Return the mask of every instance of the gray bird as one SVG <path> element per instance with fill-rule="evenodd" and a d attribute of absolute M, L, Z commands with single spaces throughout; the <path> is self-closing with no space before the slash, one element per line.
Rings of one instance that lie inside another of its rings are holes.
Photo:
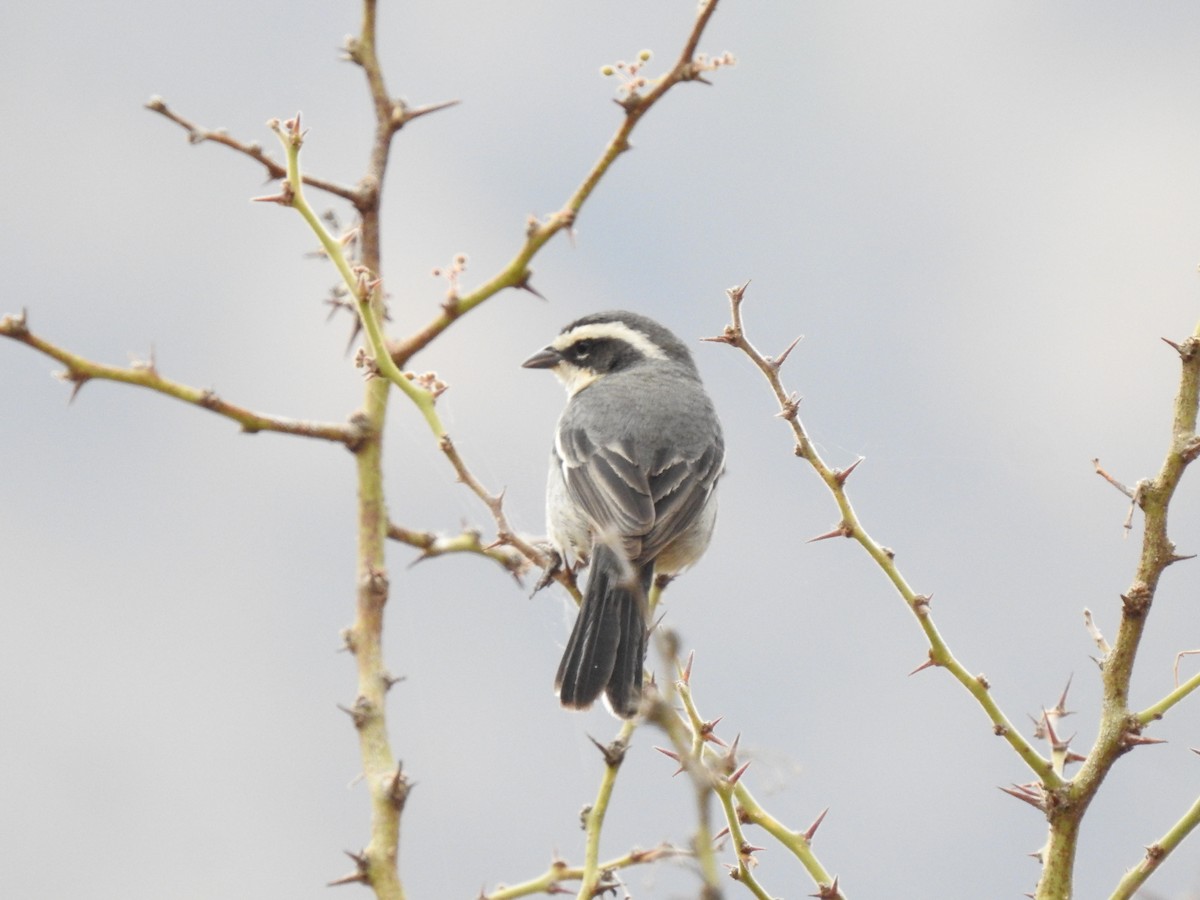
<path fill-rule="evenodd" d="M 523 367 L 551 369 L 567 388 L 568 402 L 557 424 L 547 489 L 547 528 L 555 550 L 566 564 L 588 562 L 589 573 L 581 607 L 556 676 L 555 687 L 563 706 L 586 710 L 603 692 L 610 710 L 622 718 L 634 717 L 640 705 L 647 640 L 647 596 L 655 576 L 673 576 L 696 561 L 704 553 L 713 532 L 716 512 L 715 486 L 724 469 L 724 444 L 720 424 L 688 349 L 673 333 L 647 317 L 623 310 L 591 314 L 568 325 L 550 344 L 523 362 Z"/>

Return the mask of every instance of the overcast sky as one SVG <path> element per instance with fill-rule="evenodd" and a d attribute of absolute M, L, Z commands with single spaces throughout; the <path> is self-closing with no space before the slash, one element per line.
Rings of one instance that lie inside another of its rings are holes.
<path fill-rule="evenodd" d="M 765 382 L 730 348 L 701 342 L 729 320 L 724 288 L 752 278 L 745 311 L 752 339 L 770 353 L 805 335 L 784 371 L 812 435 L 833 466 L 866 456 L 849 487 L 866 528 L 891 548 L 964 666 L 987 675 L 997 700 L 1022 728 L 1072 680 L 1074 748 L 1085 753 L 1097 728 L 1098 675 L 1082 609 L 1112 638 L 1137 556 L 1141 521 L 1124 537 L 1127 500 L 1092 473 L 1092 457 L 1128 484 L 1155 473 L 1166 447 L 1179 364 L 1159 337 L 1185 338 L 1200 316 L 1200 7 L 1193 3 L 753 3 L 723 0 L 700 47 L 737 54 L 737 67 L 673 92 L 648 118 L 580 216 L 573 242 L 559 235 L 533 262 L 539 292 L 499 294 L 413 361 L 451 384 L 439 407 L 460 449 L 523 532 L 541 534 L 545 455 L 564 396 L 552 377 L 518 365 L 576 316 L 622 306 L 655 316 L 690 343 L 724 422 L 729 452 L 717 538 L 704 561 L 669 590 L 667 621 L 696 652 L 696 699 L 753 760 L 747 783 L 777 817 L 800 829 L 829 806 L 815 849 L 852 898 L 1008 898 L 1034 889 L 1044 820 L 995 788 L 1031 779 L 968 695 L 943 671 L 907 676 L 927 652 L 913 617 L 854 543 L 805 541 L 837 523 L 835 506 L 793 449 Z M 230 421 L 141 390 L 93 382 L 70 405 L 52 360 L 0 343 L 0 795 L 0 886 L 9 897 L 322 899 L 368 835 L 354 729 L 336 705 L 353 702 L 354 672 L 337 635 L 353 619 L 355 491 L 351 456 L 338 447 L 273 435 L 243 436 Z M 344 319 L 327 324 L 322 300 L 335 279 L 297 215 L 248 198 L 269 192 L 256 165 L 216 145 L 188 146 L 180 129 L 141 108 L 156 93 L 189 118 L 271 147 L 266 120 L 304 112 L 307 169 L 352 184 L 363 171 L 371 118 L 360 72 L 337 58 L 360 13 L 354 3 L 136 1 L 121 4 L 17 3 L 0 16 L 2 313 L 26 309 L 36 332 L 93 359 L 122 365 L 153 352 L 161 373 L 267 413 L 342 422 L 362 401 Z M 492 276 L 520 246 L 526 216 L 557 210 L 601 152 L 621 114 L 599 67 L 653 49 L 652 74 L 676 55 L 693 17 L 693 0 L 475 3 L 382 3 L 379 44 L 391 90 L 416 104 L 460 98 L 462 106 L 410 124 L 398 138 L 385 196 L 384 264 L 397 337 L 435 316 L 444 287 L 429 271 L 468 253 L 467 289 Z M 541 873 L 556 853 L 582 859 L 578 810 L 595 795 L 601 762 L 587 735 L 608 741 L 618 726 L 604 711 L 562 712 L 550 687 L 573 613 L 557 589 L 535 596 L 482 559 L 440 559 L 407 568 L 415 553 L 393 546 L 386 661 L 405 680 L 391 695 L 392 746 L 417 784 L 405 814 L 401 869 L 413 898 L 464 898 Z M 1091 810 L 1081 841 L 1076 896 L 1100 898 L 1200 794 L 1200 700 L 1192 698 L 1150 731 L 1170 741 L 1123 758 Z M 491 528 L 486 511 L 455 480 L 421 420 L 398 398 L 388 425 L 386 475 L 392 519 L 414 529 Z M 647 727 L 637 733 L 610 814 L 602 855 L 691 837 L 691 796 Z M 1131 703 L 1142 708 L 1170 690 L 1175 653 L 1200 647 L 1200 562 L 1168 571 L 1144 643 Z M 1200 898 L 1200 838 L 1192 837 L 1152 882 L 1145 898 Z M 672 864 L 627 873 L 636 898 L 696 896 L 696 876 Z M 1200 491 L 1193 476 L 1177 495 L 1171 531 L 1181 553 L 1200 552 Z M 773 894 L 795 899 L 813 888 L 784 850 L 770 847 L 758 872 Z"/>

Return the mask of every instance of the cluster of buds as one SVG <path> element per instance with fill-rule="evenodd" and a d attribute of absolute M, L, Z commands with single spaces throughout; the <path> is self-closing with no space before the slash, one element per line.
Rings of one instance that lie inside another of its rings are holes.
<path fill-rule="evenodd" d="M 452 300 L 458 297 L 459 278 L 465 271 L 468 259 L 467 254 L 459 252 L 454 257 L 450 267 L 436 267 L 431 271 L 431 275 L 436 278 L 445 278 L 448 284 L 447 299 Z"/>
<path fill-rule="evenodd" d="M 429 393 L 434 400 L 448 389 L 448 384 L 440 379 L 433 371 L 418 374 L 411 372 L 404 373 L 406 378 L 415 383 Z"/>
<path fill-rule="evenodd" d="M 736 58 L 733 53 L 726 51 L 719 56 L 709 57 L 703 53 L 697 53 L 693 58 L 692 62 L 693 72 L 697 73 L 712 71 L 736 65 Z"/>
<path fill-rule="evenodd" d="M 601 68 L 601 74 L 606 77 L 618 76 L 622 82 L 618 89 L 619 92 L 631 95 L 635 94 L 648 84 L 648 79 L 640 73 L 644 65 L 652 58 L 651 50 L 645 49 L 639 52 L 636 61 L 632 62 L 619 61 L 613 64 L 607 64 Z"/>

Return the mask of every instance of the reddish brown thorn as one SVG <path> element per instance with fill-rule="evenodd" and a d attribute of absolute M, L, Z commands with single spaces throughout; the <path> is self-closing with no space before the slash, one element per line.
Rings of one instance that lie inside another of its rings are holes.
<path fill-rule="evenodd" d="M 740 857 L 744 857 L 753 864 L 755 861 L 752 859 L 753 853 L 765 850 L 765 847 L 750 844 L 744 841 L 738 849 L 738 853 Z"/>
<path fill-rule="evenodd" d="M 709 342 L 722 343 L 730 345 L 735 345 L 741 336 L 740 332 L 734 325 L 730 324 L 724 326 L 722 334 L 717 336 L 701 338 L 700 340 L 704 342 Z"/>
<path fill-rule="evenodd" d="M 775 357 L 766 357 L 765 360 L 768 366 L 774 371 L 778 371 L 791 353 L 803 338 L 803 334 L 792 341 L 785 350 Z"/>
<path fill-rule="evenodd" d="M 740 732 L 733 741 L 723 759 L 722 766 L 723 771 L 727 774 L 733 772 L 737 766 L 736 756 L 740 741 Z"/>
<path fill-rule="evenodd" d="M 693 650 L 689 652 L 687 660 L 680 677 L 680 683 L 687 686 L 690 682 L 690 678 L 692 671 L 694 661 L 695 651 Z"/>
<path fill-rule="evenodd" d="M 414 108 L 410 108 L 400 100 L 394 103 L 391 115 L 391 123 L 394 130 L 399 130 L 406 124 L 416 118 L 432 113 L 456 106 L 462 101 L 456 99 L 426 105 Z"/>
<path fill-rule="evenodd" d="M 1169 346 L 1172 347 L 1182 358 L 1184 355 L 1184 350 L 1180 344 L 1162 336 L 1161 340 Z"/>
<path fill-rule="evenodd" d="M 1059 716 L 1062 717 L 1072 714 L 1072 712 L 1066 709 L 1066 699 L 1072 683 L 1073 677 L 1073 672 L 1069 677 L 1066 685 L 1053 711 Z"/>
<path fill-rule="evenodd" d="M 73 403 L 84 384 L 91 380 L 91 376 L 80 373 L 63 373 L 62 377 L 66 380 L 70 381 L 72 385 L 68 399 L 68 404 Z"/>
<path fill-rule="evenodd" d="M 844 485 L 851 473 L 857 468 L 860 463 L 864 461 L 865 457 L 859 456 L 850 466 L 845 469 L 835 470 L 833 474 L 836 481 L 839 485 Z"/>
<path fill-rule="evenodd" d="M 349 858 L 354 861 L 356 867 L 356 871 L 335 880 L 327 883 L 327 886 L 337 886 L 356 883 L 368 884 L 368 873 L 367 860 L 364 854 L 344 851 Z"/>
<path fill-rule="evenodd" d="M 830 531 L 808 539 L 807 544 L 838 537 L 850 537 L 852 534 L 852 530 L 849 525 L 845 523 L 841 523 L 837 527 Z"/>
<path fill-rule="evenodd" d="M 623 760 L 627 749 L 627 745 L 619 739 L 614 741 L 607 745 L 601 743 L 589 735 L 589 739 L 601 752 L 604 757 L 605 763 L 608 768 L 613 769 L 619 767 Z"/>
<path fill-rule="evenodd" d="M 728 780 L 731 785 L 738 783 L 750 765 L 752 761 L 747 761 L 729 776 Z"/>
<path fill-rule="evenodd" d="M 938 664 L 931 655 L 928 659 L 910 672 L 908 674 L 911 676 L 916 674 L 929 668 L 937 666 Z"/>
<path fill-rule="evenodd" d="M 1043 707 L 1041 721 L 1045 730 L 1046 734 L 1051 746 L 1058 746 L 1059 740 L 1055 731 L 1051 717 L 1047 713 Z"/>
<path fill-rule="evenodd" d="M 718 832 L 714 837 L 714 844 L 722 838 L 730 834 L 730 829 L 728 825 L 727 825 Z"/>
<path fill-rule="evenodd" d="M 267 195 L 251 198 L 252 202 L 273 203 L 280 205 L 289 207 L 293 205 L 294 196 L 294 192 L 289 182 L 283 182 L 279 193 L 274 195 Z"/>
<path fill-rule="evenodd" d="M 1045 810 L 1045 801 L 1044 794 L 1039 785 L 1033 784 L 1019 785 L 1013 784 L 1011 788 L 999 787 L 1000 790 L 1035 807 L 1040 810 Z"/>
<path fill-rule="evenodd" d="M 530 282 L 533 272 L 527 269 L 519 281 L 513 285 L 514 287 L 532 294 L 545 302 L 547 299 L 544 295 L 534 288 Z"/>
<path fill-rule="evenodd" d="M 712 742 L 722 747 L 726 746 L 725 742 L 715 735 L 715 728 L 723 719 L 723 715 L 712 720 L 702 723 L 700 730 L 700 735 L 704 741 Z"/>
<path fill-rule="evenodd" d="M 819 885 L 817 893 L 807 895 L 813 897 L 818 898 L 818 900 L 840 900 L 841 894 L 838 885 L 838 877 L 835 876 L 833 882 L 828 885 Z"/>
<path fill-rule="evenodd" d="M 815 834 L 829 811 L 827 806 L 819 815 L 803 834 L 806 841 L 811 843 Z"/>
<path fill-rule="evenodd" d="M 654 749 L 666 756 L 679 763 L 679 767 L 672 775 L 673 778 L 685 770 L 685 766 L 679 754 L 666 748 L 655 746 Z"/>
<path fill-rule="evenodd" d="M 1122 744 L 1126 746 L 1150 745 L 1167 743 L 1166 739 L 1155 738 L 1139 735 L 1131 735 L 1125 736 L 1122 740 Z"/>

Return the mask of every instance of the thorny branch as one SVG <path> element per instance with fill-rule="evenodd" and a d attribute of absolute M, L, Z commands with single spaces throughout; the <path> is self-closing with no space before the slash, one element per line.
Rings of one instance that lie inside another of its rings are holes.
<path fill-rule="evenodd" d="M 745 336 L 740 309 L 747 285 L 728 290 L 733 322 L 713 341 L 730 344 L 745 353 L 766 377 L 796 440 L 795 454 L 809 462 L 830 490 L 842 515 L 839 525 L 816 539 L 842 536 L 856 539 L 887 575 L 917 618 L 930 644 L 929 659 L 914 671 L 934 666 L 945 667 L 974 696 L 992 720 L 997 734 L 1003 736 L 1038 777 L 1037 782 L 1001 789 L 1043 811 L 1050 825 L 1047 843 L 1037 855 L 1043 867 L 1036 894 L 1039 900 L 1066 900 L 1072 895 L 1073 869 L 1081 821 L 1098 788 L 1118 758 L 1136 746 L 1160 742 L 1142 735 L 1142 729 L 1200 686 L 1200 675 L 1179 686 L 1160 702 L 1136 714 L 1128 709 L 1128 692 L 1138 645 L 1163 571 L 1172 564 L 1191 557 L 1178 554 L 1167 533 L 1167 509 L 1185 469 L 1200 453 L 1200 439 L 1196 431 L 1200 392 L 1200 328 L 1182 343 L 1169 342 L 1184 363 L 1175 408 L 1171 443 L 1158 476 L 1140 481 L 1134 489 L 1125 486 L 1093 461 L 1097 473 L 1127 496 L 1145 515 L 1144 545 L 1133 583 L 1122 597 L 1122 616 L 1117 636 L 1110 646 L 1085 610 L 1085 623 L 1099 650 L 1104 694 L 1099 734 L 1086 758 L 1069 750 L 1070 739 L 1058 734 L 1057 723 L 1067 714 L 1065 690 L 1054 710 L 1044 710 L 1037 723 L 1037 736 L 1050 743 L 1051 760 L 1042 757 L 1018 734 L 991 698 L 990 686 L 982 676 L 971 676 L 954 657 L 933 625 L 929 597 L 915 593 L 899 573 L 891 550 L 876 543 L 865 531 L 846 496 L 845 481 L 858 462 L 843 470 L 832 469 L 821 459 L 798 416 L 799 398 L 785 389 L 778 372 L 795 342 L 775 359 L 761 354 Z M 1122 880 L 1114 897 L 1129 897 L 1180 841 L 1200 824 L 1199 801 L 1165 835 L 1148 849 L 1145 860 Z M 1063 775 L 1066 763 L 1084 763 L 1073 779 Z"/>
<path fill-rule="evenodd" d="M 27 315 L 23 312 L 17 315 L 6 315 L 0 322 L 0 335 L 18 341 L 62 363 L 67 368 L 57 376 L 72 385 L 70 399 L 74 399 L 84 384 L 92 380 L 106 380 L 143 387 L 210 411 L 239 423 L 247 434 L 268 431 L 341 443 L 354 451 L 365 437 L 364 423 L 356 417 L 348 424 L 312 422 L 258 413 L 225 400 L 210 389 L 193 387 L 164 377 L 158 372 L 154 357 L 124 368 L 94 362 L 67 350 L 37 335 L 28 328 Z"/>
<path fill-rule="evenodd" d="M 1054 771 L 1050 761 L 1037 752 L 1012 724 L 992 697 L 988 681 L 982 675 L 972 675 L 954 656 L 935 626 L 930 609 L 931 596 L 915 592 L 896 565 L 894 551 L 873 539 L 862 524 L 849 500 L 845 484 L 862 459 L 843 469 L 831 468 L 819 454 L 798 414 L 800 398 L 785 387 L 780 376 L 780 369 L 795 345 L 795 341 L 775 358 L 761 353 L 747 338 L 743 325 L 741 307 L 748 283 L 727 291 L 731 308 L 731 322 L 719 336 L 704 340 L 728 344 L 743 352 L 765 376 L 780 406 L 779 416 L 787 422 L 795 440 L 795 454 L 809 463 L 826 485 L 834 499 L 842 519 L 832 530 L 812 540 L 840 537 L 852 538 L 862 546 L 892 583 L 915 617 L 929 644 L 929 656 L 914 672 L 933 666 L 944 667 L 974 696 L 993 724 L 994 732 L 1005 739 L 1048 789 L 1060 787 L 1063 781 Z"/>

